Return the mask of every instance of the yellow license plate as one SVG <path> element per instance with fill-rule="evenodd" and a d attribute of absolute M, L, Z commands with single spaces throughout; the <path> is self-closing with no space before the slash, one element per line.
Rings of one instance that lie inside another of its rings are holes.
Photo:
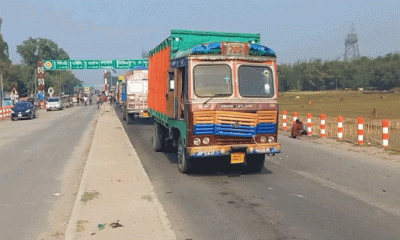
<path fill-rule="evenodd" d="M 149 114 L 146 112 L 145 112 L 141 115 L 144 117 L 149 117 Z"/>
<path fill-rule="evenodd" d="M 244 163 L 245 159 L 245 153 L 232 153 L 231 156 L 231 164 L 235 164 Z"/>

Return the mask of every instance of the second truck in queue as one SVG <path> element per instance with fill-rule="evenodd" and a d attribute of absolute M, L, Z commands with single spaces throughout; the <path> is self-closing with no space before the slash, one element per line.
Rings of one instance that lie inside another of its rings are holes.
<path fill-rule="evenodd" d="M 125 77 L 126 93 L 124 105 L 123 110 L 124 108 L 124 114 L 123 121 L 135 117 L 145 118 L 149 118 L 148 109 L 148 72 L 147 68 L 143 69 L 136 69 L 131 71 L 127 73 Z"/>
<path fill-rule="evenodd" d="M 230 157 L 230 164 L 243 164 L 251 171 L 256 172 L 261 171 L 264 165 L 265 155 L 279 153 L 281 146 L 277 141 L 278 125 L 278 85 L 276 55 L 270 48 L 260 45 L 260 34 L 188 31 L 184 30 L 171 30 L 171 35 L 164 41 L 149 53 L 149 114 L 155 121 L 154 128 L 153 147 L 155 151 L 161 151 L 175 149 L 178 154 L 178 168 L 180 172 L 185 173 L 191 170 L 193 159 L 199 159 L 207 157 Z"/>

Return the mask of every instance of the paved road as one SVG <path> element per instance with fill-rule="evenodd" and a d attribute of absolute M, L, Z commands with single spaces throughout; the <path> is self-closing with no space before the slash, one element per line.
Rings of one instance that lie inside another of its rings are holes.
<path fill-rule="evenodd" d="M 42 231 L 47 222 L 47 216 L 52 205 L 58 197 L 52 194 L 60 192 L 60 187 L 63 171 L 75 149 L 79 143 L 89 124 L 97 114 L 96 106 L 85 107 L 79 106 L 60 111 L 48 112 L 42 110 L 37 113 L 37 118 L 32 120 L 23 120 L 11 122 L 0 122 L 0 194 L 0 207 L 1 211 L 0 218 L 0 239 L 33 239 L 35 235 Z"/>
<path fill-rule="evenodd" d="M 398 163 L 385 162 L 380 159 L 358 154 L 351 154 L 342 150 L 314 144 L 304 140 L 296 140 L 281 136 L 280 141 L 283 145 L 283 153 L 273 157 L 269 157 L 262 172 L 258 174 L 243 173 L 241 167 L 218 164 L 213 159 L 197 164 L 197 172 L 188 176 L 178 173 L 175 154 L 157 153 L 152 151 L 151 139 L 153 132 L 151 120 L 136 120 L 128 124 L 123 124 L 147 172 L 179 239 L 360 239 L 400 239 L 399 189 L 400 173 Z"/>

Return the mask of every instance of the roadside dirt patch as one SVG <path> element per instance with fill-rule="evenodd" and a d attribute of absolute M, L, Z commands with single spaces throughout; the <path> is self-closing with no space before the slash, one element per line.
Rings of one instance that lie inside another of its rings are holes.
<path fill-rule="evenodd" d="M 378 157 L 381 159 L 388 160 L 393 162 L 400 163 L 400 152 L 393 150 L 384 148 L 375 144 L 370 144 L 366 143 L 360 146 L 361 145 L 356 144 L 346 141 L 328 138 L 323 138 L 312 136 L 304 136 L 299 139 L 302 141 L 307 141 L 311 142 L 315 144 L 327 146 L 338 149 L 342 151 L 347 151 L 367 154 L 368 155 Z M 282 130 L 278 133 L 285 136 L 290 136 L 289 132 L 285 132 Z"/>
<path fill-rule="evenodd" d="M 77 223 L 76 227 L 76 231 L 80 233 L 84 232 L 85 230 L 84 224 L 88 222 L 88 221 L 83 220 L 79 220 Z"/>
<path fill-rule="evenodd" d="M 83 201 L 85 203 L 88 201 L 95 199 L 93 198 L 98 198 L 99 194 L 100 193 L 95 191 L 93 192 L 85 192 L 82 196 L 81 200 L 79 201 Z"/>

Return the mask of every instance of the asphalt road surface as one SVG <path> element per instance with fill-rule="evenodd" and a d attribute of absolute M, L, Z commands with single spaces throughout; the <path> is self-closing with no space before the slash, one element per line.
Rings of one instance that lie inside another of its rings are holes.
<path fill-rule="evenodd" d="M 89 124 L 97 114 L 97 109 L 94 105 L 89 107 L 77 106 L 72 108 L 66 108 L 61 111 L 53 111 L 47 112 L 43 110 L 37 112 L 37 118 L 32 120 L 25 120 L 0 122 L 0 202 L 0 239 L 34 239 L 35 235 L 42 231 L 47 222 L 47 215 L 51 207 L 58 197 L 57 195 L 60 191 L 60 184 L 63 171 L 75 149 L 79 143 Z"/>
<path fill-rule="evenodd" d="M 152 150 L 153 120 L 138 119 L 123 124 L 130 139 L 137 152 L 179 239 L 361 239 L 400 239 L 400 211 L 399 200 L 400 164 L 357 153 L 351 153 L 344 150 L 315 144 L 305 140 L 291 139 L 281 135 L 279 139 L 283 147 L 282 153 L 268 158 L 261 173 L 246 173 L 241 166 L 229 165 L 217 159 L 202 160 L 195 165 L 196 173 L 186 175 L 178 172 L 176 153 L 157 153 Z M 122 122 L 122 115 L 117 106 L 117 112 Z"/>

